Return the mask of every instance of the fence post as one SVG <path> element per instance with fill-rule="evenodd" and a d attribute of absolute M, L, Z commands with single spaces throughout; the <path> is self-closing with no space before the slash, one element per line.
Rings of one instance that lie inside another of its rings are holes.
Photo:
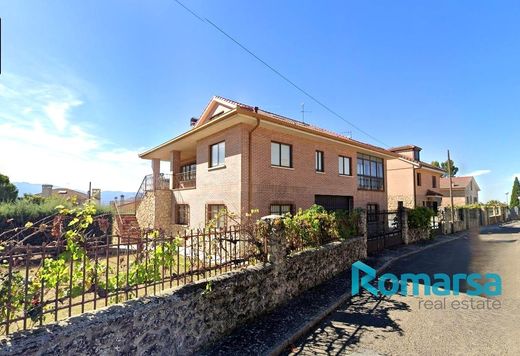
<path fill-rule="evenodd" d="M 282 264 L 285 260 L 287 253 L 285 246 L 285 235 L 283 221 L 284 220 L 277 218 L 269 221 L 269 233 L 268 237 L 269 251 L 269 255 L 268 260 L 274 264 Z"/>
<path fill-rule="evenodd" d="M 368 238 L 368 221 L 367 216 L 368 212 L 364 210 L 363 210 L 360 215 L 359 227 L 360 229 L 359 234 L 360 232 L 360 236 L 363 236 L 365 240 Z"/>
<path fill-rule="evenodd" d="M 408 213 L 407 209 L 403 208 L 401 208 L 399 212 L 401 215 L 401 219 L 402 227 L 401 225 L 402 233 L 402 238 L 405 245 L 409 244 L 410 243 L 409 234 L 408 217 Z"/>

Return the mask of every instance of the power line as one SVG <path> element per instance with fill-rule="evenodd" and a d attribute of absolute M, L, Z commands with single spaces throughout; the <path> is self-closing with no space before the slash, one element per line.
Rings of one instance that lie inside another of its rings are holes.
<path fill-rule="evenodd" d="M 308 97 L 327 111 L 338 118 L 344 121 L 355 129 L 383 145 L 384 146 L 388 147 L 390 146 L 362 129 L 346 119 L 341 115 L 319 100 L 301 87 L 299 86 L 278 70 L 270 65 L 245 46 L 206 17 L 202 17 L 178 0 L 173 0 L 179 5 L 200 21 L 207 23 L 217 30 L 253 57 L 299 91 Z"/>

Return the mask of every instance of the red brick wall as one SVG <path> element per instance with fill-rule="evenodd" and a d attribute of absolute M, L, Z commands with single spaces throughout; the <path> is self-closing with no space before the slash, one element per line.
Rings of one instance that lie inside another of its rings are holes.
<path fill-rule="evenodd" d="M 313 140 L 260 127 L 254 132 L 252 137 L 253 145 L 253 168 L 252 172 L 253 182 L 253 190 L 252 207 L 260 209 L 262 215 L 269 214 L 270 204 L 276 202 L 292 203 L 298 208 L 307 208 L 314 204 L 315 194 L 330 195 L 342 195 L 353 196 L 355 207 L 365 208 L 367 203 L 377 203 L 381 209 L 387 209 L 387 201 L 385 192 L 378 192 L 357 190 L 356 164 L 357 150 L 352 147 L 320 139 Z M 271 140 L 292 145 L 293 159 L 293 169 L 271 167 Z M 352 176 L 340 176 L 338 170 L 338 155 L 352 157 Z M 325 172 L 320 174 L 315 171 L 315 150 L 323 151 Z"/>
<path fill-rule="evenodd" d="M 242 125 L 238 125 L 228 129 L 207 137 L 197 143 L 197 166 L 196 189 L 174 190 L 174 204 L 189 204 L 190 208 L 190 226 L 195 228 L 200 227 L 204 227 L 206 222 L 206 204 L 225 204 L 230 211 L 239 213 L 242 209 L 242 186 L 241 188 L 243 140 L 246 131 L 246 126 Z M 213 169 L 209 168 L 209 149 L 210 145 L 217 143 L 225 140 L 225 168 Z"/>
<path fill-rule="evenodd" d="M 365 208 L 367 203 L 377 203 L 382 210 L 387 208 L 386 192 L 363 191 L 357 189 L 356 165 L 357 149 L 329 141 L 318 139 L 309 139 L 290 134 L 284 134 L 261 126 L 252 133 L 252 197 L 251 208 L 260 210 L 261 216 L 270 214 L 270 203 L 291 203 L 297 208 L 307 208 L 314 204 L 315 194 L 353 196 L 354 206 Z M 249 133 L 254 126 L 240 124 L 197 142 L 197 176 L 196 189 L 174 190 L 174 201 L 178 204 L 190 204 L 190 227 L 203 227 L 206 219 L 206 204 L 225 204 L 231 212 L 244 213 L 248 211 L 248 182 L 249 174 L 248 165 Z M 293 145 L 293 168 L 289 169 L 271 167 L 271 140 Z M 209 146 L 224 140 L 226 144 L 225 168 L 214 170 L 208 169 Z M 351 177 L 340 176 L 338 172 L 338 155 L 352 157 Z M 324 151 L 325 173 L 315 173 L 315 150 Z"/>

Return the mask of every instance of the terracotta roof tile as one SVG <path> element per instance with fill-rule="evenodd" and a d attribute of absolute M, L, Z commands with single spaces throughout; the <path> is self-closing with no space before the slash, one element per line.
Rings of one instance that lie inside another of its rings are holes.
<path fill-rule="evenodd" d="M 452 180 L 453 188 L 464 188 L 469 185 L 473 178 L 472 176 L 467 176 L 463 177 L 452 177 Z M 440 183 L 440 187 L 443 189 L 449 189 L 449 178 L 441 178 Z"/>
<path fill-rule="evenodd" d="M 436 170 L 440 172 L 445 172 L 443 173 L 447 172 L 441 168 L 438 167 L 428 163 L 410 158 L 406 156 L 399 154 L 397 155 L 401 156 L 399 157 L 410 162 L 412 162 L 420 165 L 424 167 Z"/>
<path fill-rule="evenodd" d="M 398 154 L 381 147 L 373 145 L 360 141 L 356 140 L 329 130 L 293 119 L 274 113 L 264 110 L 258 108 L 258 113 L 271 117 L 275 119 L 287 122 L 297 126 L 303 127 L 322 133 L 336 137 L 343 140 L 350 141 L 354 144 L 362 145 L 372 149 L 385 151 L 385 153 L 394 156 L 397 158 Z M 214 97 L 232 104 L 249 110 L 254 111 L 255 107 L 245 104 L 229 99 L 219 96 Z"/>
<path fill-rule="evenodd" d="M 394 147 L 387 149 L 393 152 L 397 152 L 407 150 L 417 149 L 422 150 L 422 148 L 418 146 L 414 145 L 406 145 L 402 146 Z"/>

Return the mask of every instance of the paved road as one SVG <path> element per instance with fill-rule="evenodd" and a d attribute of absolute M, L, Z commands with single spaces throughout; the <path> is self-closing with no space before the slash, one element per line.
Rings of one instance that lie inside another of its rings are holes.
<path fill-rule="evenodd" d="M 398 295 L 382 299 L 366 294 L 356 296 L 339 308 L 314 330 L 297 343 L 290 353 L 302 355 L 314 354 L 399 355 L 445 355 L 520 355 L 520 223 L 501 226 L 488 227 L 467 237 L 435 247 L 401 260 L 387 271 L 398 275 L 405 272 L 434 274 L 439 273 L 498 273 L 502 276 L 503 295 L 492 300 L 484 297 L 472 297 L 464 294 L 449 297 Z M 495 300 L 501 306 L 497 309 L 475 309 Z M 424 301 L 433 301 L 440 309 L 425 309 Z M 456 309 L 450 304 L 455 300 L 469 307 Z M 446 305 L 441 310 L 441 302 Z"/>

